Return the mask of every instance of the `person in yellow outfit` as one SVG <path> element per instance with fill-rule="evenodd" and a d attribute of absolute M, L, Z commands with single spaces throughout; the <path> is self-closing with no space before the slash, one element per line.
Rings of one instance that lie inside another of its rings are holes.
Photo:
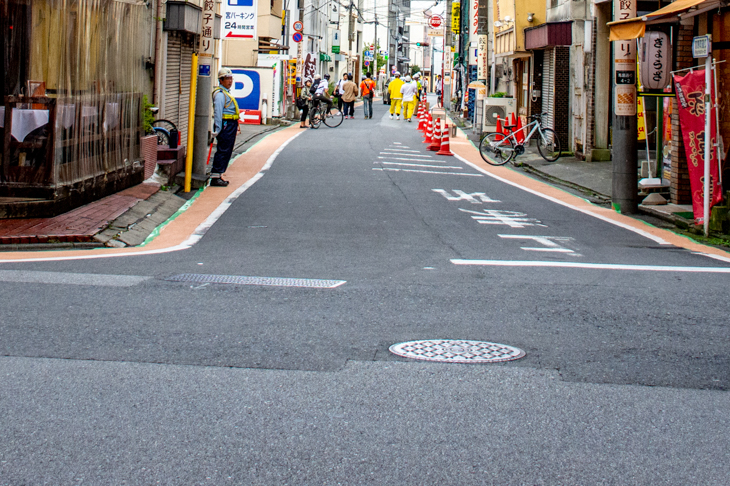
<path fill-rule="evenodd" d="M 390 111 L 390 119 L 393 119 L 393 115 L 396 114 L 396 119 L 400 119 L 401 106 L 402 100 L 401 88 L 404 82 L 400 78 L 401 74 L 397 70 L 395 73 L 395 79 L 392 80 L 388 86 L 389 93 L 391 102 Z"/>

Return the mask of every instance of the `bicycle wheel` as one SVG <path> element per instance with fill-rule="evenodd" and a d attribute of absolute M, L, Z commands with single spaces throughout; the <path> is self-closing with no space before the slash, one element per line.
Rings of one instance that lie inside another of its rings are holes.
<path fill-rule="evenodd" d="M 159 119 L 152 122 L 152 126 L 155 127 L 159 127 L 167 130 L 168 132 L 174 129 L 177 130 L 177 129 L 176 125 L 172 122 L 168 120 L 164 119 Z"/>
<path fill-rule="evenodd" d="M 537 147 L 540 154 L 547 162 L 554 162 L 561 156 L 561 148 L 559 139 L 555 131 L 549 128 L 541 128 L 542 134 L 539 133 L 537 139 Z"/>
<path fill-rule="evenodd" d="M 157 137 L 157 144 L 162 145 L 169 146 L 169 133 L 166 129 L 159 127 L 154 127 L 153 125 L 153 130 Z"/>
<path fill-rule="evenodd" d="M 479 148 L 480 154 L 484 161 L 491 165 L 498 166 L 504 165 L 514 157 L 514 144 L 511 139 L 500 133 L 490 133 L 481 140 Z"/>
<path fill-rule="evenodd" d="M 318 107 L 313 107 L 311 108 L 310 109 L 309 116 L 310 126 L 315 129 L 319 128 L 319 127 L 321 123 L 321 118 Z"/>
<path fill-rule="evenodd" d="M 331 128 L 334 128 L 340 125 L 343 121 L 344 117 L 342 113 L 339 109 L 333 107 L 329 111 L 324 113 L 323 122 L 325 125 Z"/>

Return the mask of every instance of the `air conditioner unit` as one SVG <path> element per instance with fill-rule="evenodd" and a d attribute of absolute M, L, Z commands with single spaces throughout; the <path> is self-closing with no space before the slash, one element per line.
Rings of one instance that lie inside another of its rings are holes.
<path fill-rule="evenodd" d="M 507 117 L 511 117 L 513 113 L 516 114 L 516 100 L 513 98 L 492 98 L 488 97 L 484 99 L 482 131 L 489 133 L 496 131 L 497 117 L 499 117 L 502 121 L 502 125 L 504 125 L 504 121 Z"/>

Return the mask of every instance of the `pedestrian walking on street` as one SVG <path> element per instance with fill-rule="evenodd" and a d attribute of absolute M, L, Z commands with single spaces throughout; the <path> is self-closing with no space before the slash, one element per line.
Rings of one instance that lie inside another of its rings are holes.
<path fill-rule="evenodd" d="M 218 73 L 220 85 L 214 89 L 212 96 L 214 109 L 214 125 L 213 136 L 217 138 L 217 149 L 213 161 L 210 185 L 222 187 L 228 186 L 229 182 L 222 179 L 222 175 L 227 170 L 235 143 L 240 115 L 240 111 L 236 101 L 229 91 L 233 83 L 233 75 L 230 69 L 222 68 Z"/>
<path fill-rule="evenodd" d="M 344 104 L 344 115 L 346 119 L 349 115 L 349 118 L 354 119 L 354 104 L 357 97 L 358 92 L 358 88 L 356 84 L 350 79 L 348 74 L 348 80 L 344 83 L 343 88 L 343 93 L 342 97 Z"/>
<path fill-rule="evenodd" d="M 416 85 L 417 86 L 416 97 L 416 103 L 422 99 L 422 92 L 423 86 L 421 82 L 421 76 L 420 72 L 416 72 L 413 77 L 413 81 Z"/>
<path fill-rule="evenodd" d="M 417 86 L 415 82 L 413 82 L 409 75 L 404 78 L 404 83 L 401 88 L 402 102 L 403 107 L 404 119 L 410 122 L 417 102 L 416 94 L 417 92 Z"/>
<path fill-rule="evenodd" d="M 400 72 L 396 71 L 395 74 L 395 79 L 392 80 L 388 86 L 391 104 L 390 109 L 390 119 L 393 119 L 393 115 L 395 114 L 398 121 L 400 118 L 402 95 L 400 90 L 403 84 L 403 82 L 400 77 L 401 76 Z"/>
<path fill-rule="evenodd" d="M 344 84 L 348 81 L 348 77 L 347 73 L 343 74 L 342 79 L 338 80 L 335 86 L 333 96 L 336 97 L 338 109 L 342 112 L 343 111 L 344 101 L 341 96 L 344 94 Z"/>
<path fill-rule="evenodd" d="M 363 100 L 363 104 L 365 115 L 365 119 L 371 119 L 373 115 L 373 101 L 375 89 L 375 82 L 371 78 L 371 73 L 367 73 L 367 75 L 362 75 L 362 81 L 360 85 L 360 92 Z"/>
<path fill-rule="evenodd" d="M 441 75 L 437 75 L 437 79 L 435 83 L 435 87 L 437 96 L 437 103 L 440 108 L 442 105 L 443 86 L 443 82 L 441 78 Z"/>
<path fill-rule="evenodd" d="M 306 123 L 307 117 L 309 113 L 309 105 L 312 99 L 312 94 L 310 91 L 312 84 L 311 80 L 306 80 L 304 85 L 301 89 L 300 97 L 297 100 L 297 106 L 301 111 L 300 128 L 306 128 Z"/>

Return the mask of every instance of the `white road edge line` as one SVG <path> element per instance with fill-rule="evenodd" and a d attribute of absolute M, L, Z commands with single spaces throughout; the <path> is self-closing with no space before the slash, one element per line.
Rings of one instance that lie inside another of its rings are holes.
<path fill-rule="evenodd" d="M 227 197 L 205 221 L 198 226 L 190 237 L 180 244 L 167 248 L 128 253 L 121 253 L 44 258 L 36 258 L 9 260 L 0 260 L 0 263 L 47 262 L 48 261 L 62 261 L 92 259 L 141 256 L 166 253 L 188 249 L 197 243 L 238 197 L 259 180 L 272 165 L 274 161 L 287 145 L 305 132 L 299 132 L 281 145 L 267 160 L 265 164 L 257 174 Z"/>
<path fill-rule="evenodd" d="M 517 267 L 546 267 L 569 268 L 599 269 L 604 270 L 654 271 L 668 272 L 711 273 L 730 273 L 730 267 L 693 267 L 641 265 L 619 264 L 584 263 L 572 262 L 530 261 L 486 260 L 451 259 L 451 263 L 456 265 L 475 266 L 494 266 Z"/>
<path fill-rule="evenodd" d="M 721 261 L 730 263 L 730 258 L 718 255 L 711 254 L 700 252 L 691 252 L 694 254 L 707 257 Z"/>
<path fill-rule="evenodd" d="M 670 243 L 661 238 L 642 230 L 601 215 L 596 214 L 586 209 L 583 209 L 566 202 L 560 200 L 534 190 L 530 189 L 491 173 L 466 159 L 458 154 L 454 154 L 456 158 L 467 164 L 477 170 L 486 175 L 502 182 L 508 184 L 555 203 L 593 217 L 643 236 L 661 245 L 672 245 Z"/>

